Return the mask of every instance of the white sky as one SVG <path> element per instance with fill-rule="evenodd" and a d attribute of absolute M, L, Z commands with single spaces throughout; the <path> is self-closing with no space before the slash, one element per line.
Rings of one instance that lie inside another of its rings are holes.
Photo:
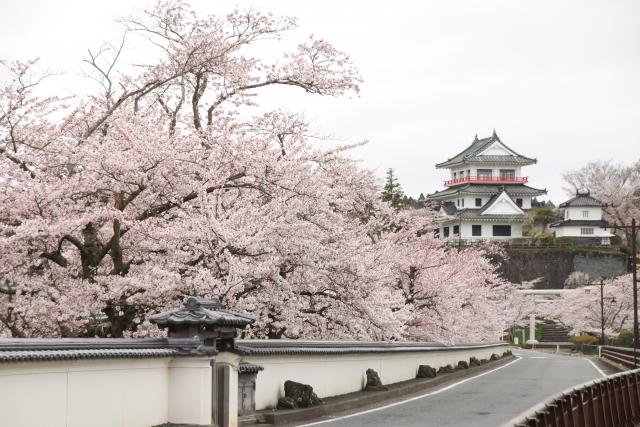
<path fill-rule="evenodd" d="M 233 0 L 192 0 L 195 9 L 202 13 L 225 13 L 236 6 L 299 17 L 300 28 L 287 36 L 288 41 L 302 41 L 309 33 L 327 39 L 352 56 L 364 79 L 360 98 L 323 98 L 304 95 L 292 89 L 264 94 L 260 102 L 294 111 L 304 111 L 317 128 L 347 142 L 368 139 L 371 143 L 351 153 L 383 178 L 387 168 L 394 167 L 406 192 L 412 196 L 441 189 L 446 172 L 435 170 L 434 164 L 457 154 L 473 140 L 474 135 L 489 136 L 495 127 L 502 141 L 521 154 L 539 159 L 538 164 L 524 169 L 532 186 L 549 190 L 548 197 L 557 203 L 566 199 L 560 174 L 593 160 L 612 159 L 625 164 L 640 158 L 640 0 L 435 1 Z M 42 66 L 67 73 L 60 80 L 63 89 L 71 92 L 87 48 L 97 48 L 104 40 L 116 40 L 121 32 L 112 20 L 148 6 L 149 1 L 103 0 L 0 0 L 0 58 L 11 59 L 40 57 Z"/>

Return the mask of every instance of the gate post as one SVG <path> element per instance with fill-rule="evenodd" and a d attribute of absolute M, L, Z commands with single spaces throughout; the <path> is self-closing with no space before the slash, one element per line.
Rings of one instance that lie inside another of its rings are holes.
<path fill-rule="evenodd" d="M 173 360 L 169 378 L 169 423 L 174 424 L 187 424 L 191 426 L 206 426 L 237 427 L 237 389 L 239 357 L 227 352 L 221 354 L 218 361 L 215 357 L 221 351 L 232 348 L 239 329 L 243 329 L 255 321 L 253 316 L 243 313 L 227 310 L 219 300 L 206 300 L 193 297 L 187 297 L 182 308 L 153 315 L 148 319 L 160 327 L 168 329 L 168 342 L 178 348 L 186 341 L 195 341 L 195 348 L 191 344 L 191 349 L 180 357 Z"/>
<path fill-rule="evenodd" d="M 238 379 L 240 360 L 240 356 L 230 352 L 220 352 L 216 362 L 216 373 L 218 378 L 217 399 L 218 416 L 217 421 L 221 427 L 237 427 L 238 423 Z"/>

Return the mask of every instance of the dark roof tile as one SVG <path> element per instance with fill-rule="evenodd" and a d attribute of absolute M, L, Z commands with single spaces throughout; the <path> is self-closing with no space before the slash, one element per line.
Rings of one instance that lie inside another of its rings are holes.
<path fill-rule="evenodd" d="M 430 194 L 426 197 L 429 199 L 439 199 L 458 194 L 480 194 L 484 195 L 488 194 L 492 195 L 500 192 L 503 185 L 468 184 L 460 186 L 452 187 L 441 191 Z M 545 189 L 538 189 L 520 184 L 513 184 L 515 185 L 506 184 L 504 187 L 506 191 L 511 197 L 518 196 L 535 196 L 542 195 L 547 193 Z"/>
<path fill-rule="evenodd" d="M 291 340 L 236 340 L 234 352 L 247 356 L 257 355 L 261 356 L 270 355 L 317 355 L 340 354 L 375 353 L 417 352 L 430 351 L 444 351 L 454 349 L 499 347 L 505 343 L 481 343 L 454 345 L 448 345 L 432 342 L 373 342 L 351 341 L 313 341 Z"/>
<path fill-rule="evenodd" d="M 567 201 L 559 205 L 560 208 L 573 207 L 603 207 L 607 206 L 606 204 L 597 199 L 593 197 L 588 193 L 577 193 L 574 197 Z"/>
<path fill-rule="evenodd" d="M 521 155 L 510 149 L 516 155 L 508 155 L 504 156 L 498 155 L 477 155 L 491 144 L 497 141 L 502 142 L 494 131 L 493 135 L 491 137 L 480 139 L 476 138 L 470 146 L 455 156 L 442 163 L 436 164 L 436 168 L 443 168 L 452 166 L 460 163 L 473 161 L 474 162 L 482 162 L 515 163 L 524 165 L 536 163 L 536 159 L 529 158 Z"/>

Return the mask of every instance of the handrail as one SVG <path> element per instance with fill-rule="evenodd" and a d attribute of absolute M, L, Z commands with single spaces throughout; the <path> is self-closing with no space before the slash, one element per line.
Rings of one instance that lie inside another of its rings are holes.
<path fill-rule="evenodd" d="M 511 427 L 549 427 L 564 426 L 568 427 L 589 426 L 633 426 L 640 422 L 640 369 L 636 369 L 609 376 L 599 380 L 587 382 L 571 388 L 532 408 L 523 414 L 504 425 Z"/>
<path fill-rule="evenodd" d="M 601 351 L 602 357 L 606 358 L 614 362 L 622 365 L 629 369 L 633 369 L 637 367 L 637 363 L 634 363 L 634 359 L 638 362 L 638 356 L 640 356 L 640 352 L 633 348 L 612 346 L 602 346 Z"/>
<path fill-rule="evenodd" d="M 451 186 L 469 183 L 514 183 L 523 184 L 528 182 L 528 177 L 512 176 L 488 176 L 478 175 L 476 176 L 467 176 L 462 178 L 458 178 L 445 181 L 444 184 L 446 186 Z"/>

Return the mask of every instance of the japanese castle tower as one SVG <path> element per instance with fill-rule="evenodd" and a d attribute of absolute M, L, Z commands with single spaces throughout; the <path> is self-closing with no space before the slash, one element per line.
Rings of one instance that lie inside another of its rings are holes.
<path fill-rule="evenodd" d="M 607 228 L 608 224 L 603 218 L 603 208 L 608 205 L 595 198 L 590 195 L 589 191 L 585 192 L 576 191 L 576 196 L 558 206 L 564 210 L 564 219 L 556 223 L 550 224 L 549 227 L 553 232 L 555 237 L 572 237 L 579 243 L 591 245 L 609 245 L 612 234 Z"/>
<path fill-rule="evenodd" d="M 527 210 L 531 209 L 531 198 L 547 193 L 546 191 L 528 186 L 528 177 L 522 175 L 522 167 L 536 163 L 536 159 L 523 156 L 517 153 L 503 143 L 494 130 L 492 137 L 479 139 L 476 137 L 470 146 L 455 156 L 442 163 L 436 164 L 436 169 L 449 169 L 450 179 L 444 182 L 446 189 L 428 195 L 428 199 L 439 201 L 441 206 L 439 214 L 439 235 L 444 238 L 454 237 L 467 240 L 490 239 L 507 239 L 522 236 L 522 225 L 527 217 Z"/>

